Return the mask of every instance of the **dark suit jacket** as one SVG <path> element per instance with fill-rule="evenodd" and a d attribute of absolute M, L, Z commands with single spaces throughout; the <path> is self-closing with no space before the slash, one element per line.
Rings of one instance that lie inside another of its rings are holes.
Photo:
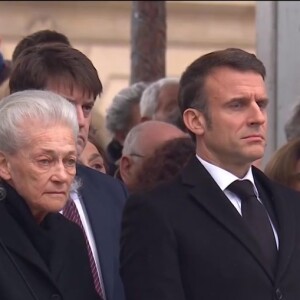
<path fill-rule="evenodd" d="M 121 220 L 122 213 L 125 202 L 127 198 L 127 192 L 122 183 L 118 180 L 87 167 L 77 165 L 77 176 L 82 182 L 82 186 L 79 191 L 85 206 L 94 237 L 100 263 L 101 271 L 104 283 L 105 292 L 107 300 L 124 300 L 124 292 L 123 287 L 119 273 L 119 247 Z"/>
<path fill-rule="evenodd" d="M 199 161 L 194 156 L 177 179 L 168 184 L 159 187 L 145 195 L 135 195 L 129 198 L 124 211 L 121 241 L 121 275 L 124 284 L 127 300 L 221 300 L 269 300 L 273 299 L 300 300 L 300 197 L 298 193 L 270 182 L 259 169 L 253 169 L 254 179 L 264 190 L 271 202 L 278 224 L 279 248 L 278 271 L 273 275 L 261 257 L 253 238 L 243 223 L 240 215 L 220 188 Z"/>
<path fill-rule="evenodd" d="M 95 300 L 100 300 L 94 288 L 84 237 L 80 228 L 75 224 L 67 220 L 58 213 L 48 215 L 43 222 L 43 227 L 36 224 L 27 206 L 21 202 L 15 202 L 19 211 L 22 209 L 22 213 L 14 214 L 9 209 L 7 202 L 12 201 L 11 192 L 6 198 L 0 202 L 0 300 L 47 300 L 51 299 L 60 300 L 84 300 L 88 299 Z M 13 193 L 13 198 L 18 201 L 22 198 Z"/>

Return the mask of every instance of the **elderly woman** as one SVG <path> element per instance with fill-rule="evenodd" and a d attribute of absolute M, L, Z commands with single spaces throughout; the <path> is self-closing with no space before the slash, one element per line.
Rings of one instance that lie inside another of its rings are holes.
<path fill-rule="evenodd" d="M 6 97 L 0 103 L 0 176 L 1 180 L 0 197 L 0 299 L 15 300 L 41 300 L 45 299 L 82 300 L 93 300 L 99 299 L 94 287 L 84 237 L 79 226 L 69 221 L 59 213 L 64 207 L 74 183 L 74 178 L 76 171 L 76 142 L 78 130 L 76 111 L 72 104 L 54 93 L 43 91 L 27 91 L 16 93 Z"/>

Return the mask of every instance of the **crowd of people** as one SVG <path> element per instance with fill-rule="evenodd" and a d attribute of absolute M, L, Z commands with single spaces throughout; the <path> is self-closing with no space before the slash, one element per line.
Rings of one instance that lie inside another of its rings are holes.
<path fill-rule="evenodd" d="M 265 81 L 267 75 L 263 62 L 253 54 L 238 48 L 218 50 L 202 55 L 189 64 L 179 78 L 165 77 L 153 82 L 138 82 L 127 86 L 116 94 L 106 112 L 106 128 L 93 128 L 92 112 L 96 98 L 101 97 L 104 87 L 99 73 L 86 55 L 74 47 L 65 34 L 51 30 L 40 30 L 21 39 L 14 49 L 11 61 L 0 57 L 0 298 L 6 300 L 58 299 L 69 300 L 170 300 L 229 299 L 244 300 L 299 299 L 300 241 L 300 106 L 295 108 L 295 114 L 285 126 L 287 142 L 274 153 L 264 168 L 260 163 L 267 143 L 268 95 Z M 96 130 L 109 130 L 112 140 L 106 145 L 97 139 Z"/>

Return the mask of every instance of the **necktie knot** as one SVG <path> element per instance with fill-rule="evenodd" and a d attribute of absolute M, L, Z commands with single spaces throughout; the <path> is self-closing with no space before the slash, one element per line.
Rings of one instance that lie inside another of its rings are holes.
<path fill-rule="evenodd" d="M 228 190 L 229 190 L 237 195 L 244 200 L 245 199 L 247 199 L 251 197 L 256 197 L 253 184 L 248 180 L 236 180 L 228 186 Z"/>

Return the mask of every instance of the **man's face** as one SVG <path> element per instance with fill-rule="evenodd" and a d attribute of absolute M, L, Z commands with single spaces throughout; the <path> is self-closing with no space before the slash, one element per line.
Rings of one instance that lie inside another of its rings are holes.
<path fill-rule="evenodd" d="M 78 120 L 79 128 L 79 132 L 77 141 L 77 145 L 78 155 L 81 154 L 87 142 L 89 130 L 89 128 L 91 121 L 91 113 L 94 103 L 94 99 L 80 89 L 75 87 L 74 85 L 72 89 L 68 86 L 61 84 L 53 83 L 49 82 L 47 89 L 58 94 L 62 96 L 75 105 Z"/>
<path fill-rule="evenodd" d="M 262 77 L 258 74 L 253 72 L 241 72 L 228 68 L 223 67 L 215 70 L 206 80 L 205 85 L 208 101 L 208 108 L 211 125 L 204 119 L 203 131 L 197 139 L 197 151 L 204 159 L 233 173 L 240 173 L 236 170 L 246 170 L 252 162 L 262 157 L 264 153 L 267 121 L 266 108 L 268 102 L 265 84 Z"/>
<path fill-rule="evenodd" d="M 129 191 L 134 190 L 134 188 L 138 186 L 139 178 L 136 177 L 142 167 L 144 161 L 148 158 L 154 153 L 157 148 L 165 142 L 173 139 L 186 136 L 186 134 L 178 128 L 170 124 L 162 122 L 149 121 L 143 124 L 146 125 L 138 134 L 135 142 L 135 146 L 131 153 L 121 157 L 120 166 L 120 173 L 123 180 Z"/>
<path fill-rule="evenodd" d="M 76 147 L 76 143 L 73 132 L 69 127 L 59 124 L 48 127 L 41 126 L 39 122 L 34 122 L 30 121 L 25 123 L 23 128 L 26 128 L 26 133 L 29 142 L 24 145 L 16 154 L 0 154 L 1 160 L 1 177 L 14 187 L 19 194 L 23 197 L 35 218 L 39 222 L 50 212 L 58 212 L 65 206 L 69 193 L 72 182 L 76 173 L 76 158 L 77 154 Z"/>

